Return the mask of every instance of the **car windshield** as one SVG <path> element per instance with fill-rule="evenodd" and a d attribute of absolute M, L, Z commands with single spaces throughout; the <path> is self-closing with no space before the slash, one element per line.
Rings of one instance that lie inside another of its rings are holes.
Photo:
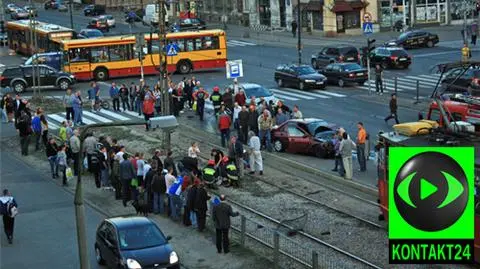
<path fill-rule="evenodd" d="M 261 97 L 268 97 L 273 95 L 270 91 L 260 86 L 258 87 L 252 87 L 244 88 L 245 93 L 248 98 L 252 97 L 250 96 Z"/>
<path fill-rule="evenodd" d="M 399 38 L 397 39 L 402 40 L 407 38 L 409 33 L 402 33 L 399 37 Z"/>
<path fill-rule="evenodd" d="M 308 66 L 302 66 L 295 68 L 296 72 L 300 75 L 304 75 L 313 74 L 317 72 L 312 68 L 313 67 Z"/>
<path fill-rule="evenodd" d="M 319 120 L 321 121 L 315 121 L 308 124 L 307 127 L 309 133 L 315 136 L 319 133 L 326 130 L 326 129 L 330 130 L 331 129 L 326 126 L 326 123 L 327 122 Z"/>
<path fill-rule="evenodd" d="M 406 51 L 397 49 L 398 50 L 391 50 L 391 55 L 393 56 L 400 57 L 404 57 L 408 56 L 408 53 Z"/>
<path fill-rule="evenodd" d="M 359 70 L 364 68 L 358 64 L 348 64 L 343 66 L 343 70 L 347 72 Z"/>
<path fill-rule="evenodd" d="M 124 230 L 119 230 L 120 245 L 120 249 L 125 250 L 130 250 L 150 248 L 166 244 L 166 240 L 164 236 L 158 228 L 153 224 L 149 224 L 138 226 L 125 228 Z"/>
<path fill-rule="evenodd" d="M 86 35 L 89 37 L 103 37 L 103 36 L 102 32 L 98 31 L 88 31 L 90 32 L 86 32 Z"/>

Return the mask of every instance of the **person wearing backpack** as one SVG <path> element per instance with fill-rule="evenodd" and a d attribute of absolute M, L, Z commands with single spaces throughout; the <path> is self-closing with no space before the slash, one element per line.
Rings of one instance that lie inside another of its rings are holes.
<path fill-rule="evenodd" d="M 68 166 L 67 159 L 66 150 L 66 146 L 63 144 L 58 147 L 57 157 L 56 155 L 56 163 L 57 171 L 59 171 L 63 173 L 63 178 L 62 182 L 63 186 L 67 186 L 67 181 L 66 170 Z M 58 177 L 58 172 L 57 175 Z"/>
<path fill-rule="evenodd" d="M 1 213 L 3 216 L 3 221 L 4 231 L 7 237 L 9 244 L 12 244 L 13 239 L 14 225 L 15 216 L 17 215 L 18 211 L 17 209 L 18 205 L 8 189 L 4 189 L 2 195 L 1 197 L 0 195 L 0 205 Z"/>

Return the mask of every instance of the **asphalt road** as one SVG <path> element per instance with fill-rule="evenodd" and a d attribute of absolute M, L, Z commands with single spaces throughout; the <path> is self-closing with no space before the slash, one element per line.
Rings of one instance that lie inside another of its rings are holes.
<path fill-rule="evenodd" d="M 75 216 L 72 196 L 50 180 L 44 177 L 45 173 L 41 173 L 6 151 L 0 151 L 0 176 L 2 180 L 2 189 L 7 188 L 12 192 L 19 205 L 19 213 L 15 220 L 14 243 L 9 245 L 2 229 L 1 236 L 0 268 L 70 268 L 75 269 L 79 268 L 76 234 Z M 103 218 L 101 214 L 86 205 L 87 241 L 91 268 L 98 268 L 94 256 L 93 246 L 95 238 L 95 231 L 98 224 Z M 2 140 L 15 134 L 10 128 L 1 128 Z"/>

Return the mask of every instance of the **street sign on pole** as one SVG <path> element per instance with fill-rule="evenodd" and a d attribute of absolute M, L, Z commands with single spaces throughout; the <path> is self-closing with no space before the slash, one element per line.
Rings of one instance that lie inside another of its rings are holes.
<path fill-rule="evenodd" d="M 227 61 L 226 64 L 226 75 L 227 79 L 242 77 L 243 77 L 243 67 L 242 60 L 234 60 L 232 61 Z"/>
<path fill-rule="evenodd" d="M 176 56 L 178 53 L 179 48 L 178 47 L 176 44 L 169 44 L 166 46 L 167 56 Z"/>
<path fill-rule="evenodd" d="M 364 22 L 363 25 L 362 30 L 363 28 L 363 33 L 369 35 L 367 34 L 372 34 L 373 32 L 373 23 L 371 22 Z"/>

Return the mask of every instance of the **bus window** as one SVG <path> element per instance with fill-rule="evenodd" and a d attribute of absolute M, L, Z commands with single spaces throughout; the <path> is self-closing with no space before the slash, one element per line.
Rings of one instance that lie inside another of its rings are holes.
<path fill-rule="evenodd" d="M 190 39 L 186 40 L 186 51 L 194 51 L 194 41 Z"/>
<path fill-rule="evenodd" d="M 179 52 L 184 52 L 185 50 L 185 40 L 183 39 L 175 39 L 177 40 L 173 40 L 174 44 L 175 42 L 178 47 Z"/>
<path fill-rule="evenodd" d="M 202 38 L 195 38 L 194 41 L 195 46 L 195 50 L 203 50 L 205 49 L 203 45 L 204 45 L 202 41 Z"/>
<path fill-rule="evenodd" d="M 109 48 L 110 57 L 110 61 L 118 61 L 131 60 L 132 58 L 132 54 L 130 51 L 132 48 L 133 47 L 129 44 L 125 45 L 123 45 L 111 46 Z"/>
<path fill-rule="evenodd" d="M 81 49 L 70 49 L 69 52 L 69 58 L 71 62 L 84 62 L 88 61 L 89 57 L 89 53 L 88 49 L 84 48 L 79 48 Z"/>
<path fill-rule="evenodd" d="M 213 50 L 219 49 L 219 38 L 214 36 L 205 36 L 207 37 L 203 37 L 202 41 L 203 45 L 203 48 L 208 50 L 212 49 Z"/>
<path fill-rule="evenodd" d="M 102 47 L 96 47 L 91 49 L 91 62 L 95 63 L 102 62 L 107 62 L 109 61 L 108 52 L 108 47 L 104 46 L 100 46 Z"/>

